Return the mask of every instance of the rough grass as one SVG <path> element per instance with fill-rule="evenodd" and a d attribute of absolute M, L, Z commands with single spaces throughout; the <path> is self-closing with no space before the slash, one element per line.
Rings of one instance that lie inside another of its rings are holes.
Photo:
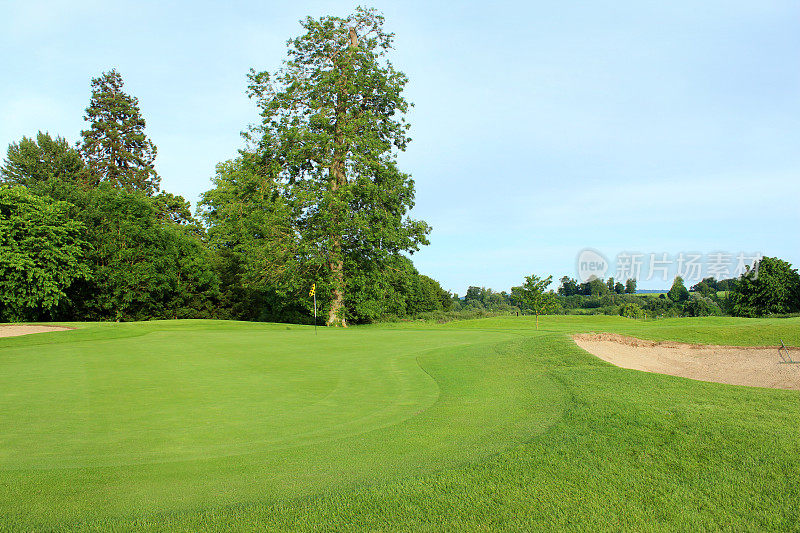
<path fill-rule="evenodd" d="M 73 331 L 0 340 L 0 529 L 142 529 L 165 530 L 336 529 L 421 530 L 538 529 L 732 530 L 793 529 L 800 520 L 800 396 L 797 392 L 721 385 L 615 368 L 578 349 L 567 336 L 575 332 L 608 331 L 655 340 L 748 345 L 800 344 L 800 319 L 672 319 L 646 322 L 606 316 L 541 317 L 538 331 L 533 317 L 505 317 L 443 324 L 380 325 L 340 331 L 293 326 L 204 321 L 82 325 Z"/>

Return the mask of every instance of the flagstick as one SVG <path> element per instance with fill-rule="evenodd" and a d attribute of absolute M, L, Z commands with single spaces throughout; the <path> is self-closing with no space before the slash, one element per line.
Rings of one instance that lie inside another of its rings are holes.
<path fill-rule="evenodd" d="M 316 295 L 314 291 L 314 321 L 315 331 L 315 335 L 317 335 L 317 314 Z"/>

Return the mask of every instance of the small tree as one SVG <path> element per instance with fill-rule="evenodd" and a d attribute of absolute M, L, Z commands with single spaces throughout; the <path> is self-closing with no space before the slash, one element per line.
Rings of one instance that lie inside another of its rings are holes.
<path fill-rule="evenodd" d="M 608 288 L 609 292 L 614 293 L 615 291 L 615 281 L 613 277 L 610 277 L 606 280 L 606 284 Z"/>
<path fill-rule="evenodd" d="M 689 292 L 685 286 L 682 277 L 676 275 L 676 277 L 671 288 L 668 292 L 667 295 L 670 300 L 676 303 L 681 303 L 689 299 Z"/>
<path fill-rule="evenodd" d="M 532 310 L 536 316 L 536 324 L 537 330 L 539 325 L 539 315 L 554 311 L 557 307 L 555 296 L 552 292 L 545 292 L 546 288 L 552 283 L 552 275 L 545 278 L 541 278 L 535 275 L 525 276 L 525 281 L 523 285 L 519 287 L 513 287 L 512 292 L 525 308 Z"/>
<path fill-rule="evenodd" d="M 588 290 L 589 295 L 594 296 L 602 296 L 608 293 L 608 287 L 602 279 L 594 277 L 587 282 Z"/>
<path fill-rule="evenodd" d="M 89 167 L 94 185 L 100 182 L 107 182 L 113 186 L 123 188 L 129 191 L 142 191 L 151 196 L 159 190 L 160 179 L 154 168 L 154 163 L 157 153 L 156 147 L 144 134 L 145 122 L 139 110 L 138 99 L 123 92 L 123 81 L 121 75 L 114 69 L 92 80 L 92 96 L 84 118 L 91 123 L 89 129 L 81 132 L 83 139 L 79 147 Z"/>
<path fill-rule="evenodd" d="M 635 278 L 630 278 L 626 280 L 625 285 L 625 293 L 631 294 L 635 294 L 636 292 L 637 286 L 637 282 Z"/>
<path fill-rule="evenodd" d="M 558 293 L 564 296 L 572 296 L 578 294 L 579 289 L 578 284 L 576 280 L 567 276 L 563 276 L 560 281 L 561 283 L 558 289 Z"/>

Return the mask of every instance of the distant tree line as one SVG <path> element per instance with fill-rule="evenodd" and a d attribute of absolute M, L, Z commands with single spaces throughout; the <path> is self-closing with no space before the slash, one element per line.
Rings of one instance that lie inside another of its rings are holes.
<path fill-rule="evenodd" d="M 787 262 L 777 258 L 764 257 L 740 277 L 718 280 L 712 277 L 705 278 L 687 290 L 682 277 L 676 277 L 668 291 L 660 294 L 636 294 L 636 279 L 628 279 L 624 286 L 612 278 L 605 280 L 598 278 L 582 283 L 566 276 L 561 279 L 557 301 L 564 313 L 591 314 L 618 314 L 632 318 L 725 315 L 748 317 L 760 317 L 772 315 L 786 315 L 800 312 L 800 278 L 797 271 Z"/>
<path fill-rule="evenodd" d="M 565 276 L 560 279 L 560 285 L 558 289 L 558 294 L 567 297 L 576 295 L 591 296 L 601 296 L 607 294 L 632 294 L 636 293 L 637 282 L 635 278 L 630 278 L 626 280 L 624 284 L 611 277 L 604 281 L 602 278 L 593 278 L 585 282 L 580 283 L 575 279 Z"/>
<path fill-rule="evenodd" d="M 780 316 L 800 313 L 800 275 L 790 264 L 777 258 L 764 257 L 741 277 L 719 280 L 709 276 L 688 289 L 682 277 L 676 277 L 670 289 L 663 293 L 636 293 L 636 279 L 630 278 L 624 283 L 611 279 L 594 278 L 582 283 L 568 276 L 562 277 L 557 290 L 547 290 L 551 278 L 527 277 L 523 285 L 512 288 L 510 292 L 493 290 L 482 286 L 470 286 L 464 296 L 452 295 L 451 318 L 460 313 L 465 318 L 490 314 L 594 314 L 617 315 L 634 318 L 692 317 L 722 315 L 749 317 Z M 537 300 L 526 296 L 534 293 L 542 295 L 536 306 L 531 304 Z"/>

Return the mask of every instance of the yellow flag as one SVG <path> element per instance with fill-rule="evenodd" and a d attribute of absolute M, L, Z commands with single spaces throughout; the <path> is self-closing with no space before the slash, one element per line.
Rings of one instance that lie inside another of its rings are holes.
<path fill-rule="evenodd" d="M 315 292 L 315 284 L 312 284 L 312 286 L 309 293 L 309 296 L 314 296 Z"/>

